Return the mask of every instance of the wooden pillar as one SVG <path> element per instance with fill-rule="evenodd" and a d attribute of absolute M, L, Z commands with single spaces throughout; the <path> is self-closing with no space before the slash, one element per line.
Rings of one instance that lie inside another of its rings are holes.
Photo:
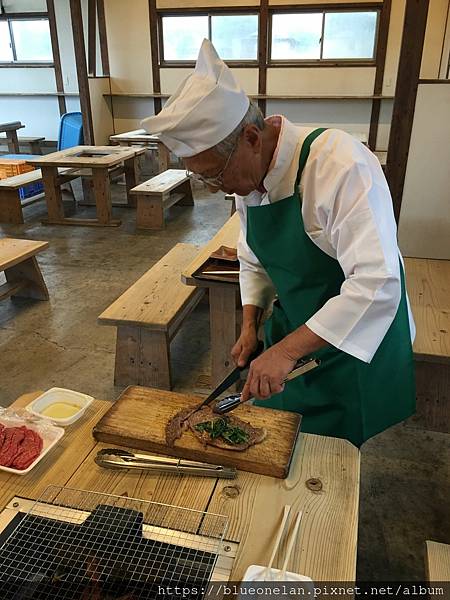
<path fill-rule="evenodd" d="M 161 93 L 160 75 L 159 61 L 158 38 L 158 18 L 156 6 L 156 0 L 149 0 L 150 38 L 152 67 L 153 91 L 156 95 Z M 162 107 L 161 98 L 156 96 L 153 100 L 154 102 L 154 110 L 155 114 L 159 113 Z"/>
<path fill-rule="evenodd" d="M 51 38 L 53 59 L 55 72 L 55 78 L 56 88 L 59 95 L 58 96 L 59 111 L 61 116 L 67 112 L 67 111 L 64 93 L 64 86 L 61 63 L 59 46 L 57 28 L 54 4 L 54 0 L 47 0 L 47 8 L 49 21 L 49 25 Z"/>
<path fill-rule="evenodd" d="M 87 145 L 95 145 L 91 106 L 87 66 L 84 36 L 81 4 L 80 0 L 70 0 L 71 17 L 77 73 L 81 109 L 83 120 L 83 125 L 84 143 Z"/>
<path fill-rule="evenodd" d="M 386 173 L 392 196 L 396 221 L 399 221 L 402 199 L 415 107 L 427 19 L 429 0 L 407 0 L 395 95 L 387 158 Z"/>
<path fill-rule="evenodd" d="M 382 95 L 385 64 L 389 29 L 391 8 L 391 0 L 384 0 L 380 16 L 378 40 L 376 55 L 376 70 L 373 95 Z M 372 107 L 368 141 L 368 145 L 371 150 L 375 151 L 378 131 L 379 118 L 382 100 L 375 97 L 372 102 Z"/>
<path fill-rule="evenodd" d="M 259 25 L 258 62 L 259 67 L 258 86 L 258 94 L 262 95 L 266 95 L 267 91 L 266 85 L 267 81 L 267 58 L 268 36 L 268 0 L 261 0 L 260 4 Z M 266 115 L 266 99 L 258 99 L 258 105 L 264 116 Z"/>

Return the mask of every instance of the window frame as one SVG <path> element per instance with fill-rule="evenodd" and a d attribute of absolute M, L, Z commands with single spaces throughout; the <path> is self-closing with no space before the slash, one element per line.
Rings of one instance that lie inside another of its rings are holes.
<path fill-rule="evenodd" d="M 354 66 L 375 67 L 377 54 L 382 4 L 377 3 L 375 4 L 362 4 L 357 7 L 353 5 L 310 5 L 306 7 L 303 6 L 298 8 L 294 6 L 284 7 L 280 6 L 269 8 L 267 44 L 267 66 L 272 68 L 277 67 L 296 66 L 309 67 L 343 67 Z M 375 31 L 375 36 L 373 53 L 372 58 L 359 58 L 323 58 L 324 28 L 325 30 L 325 15 L 328 13 L 357 13 L 359 12 L 377 12 L 377 17 Z M 273 16 L 281 14 L 308 14 L 311 13 L 322 13 L 322 32 L 320 42 L 320 59 L 272 59 L 272 48 Z"/>
<path fill-rule="evenodd" d="M 50 68 L 54 67 L 53 46 L 52 47 L 52 59 L 48 61 L 38 60 L 18 60 L 17 58 L 16 47 L 13 33 L 12 24 L 13 21 L 48 21 L 50 31 L 50 21 L 48 13 L 33 13 L 4 13 L 0 15 L 0 21 L 7 21 L 10 36 L 11 46 L 13 57 L 12 61 L 0 61 L 0 68 L 46 67 Z M 50 42 L 51 40 L 51 32 L 50 34 Z"/>
<path fill-rule="evenodd" d="M 233 8 L 221 9 L 214 8 L 210 9 L 166 9 L 158 10 L 157 28 L 158 30 L 158 64 L 160 68 L 193 68 L 197 62 L 193 60 L 180 61 L 168 60 L 164 59 L 164 49 L 163 28 L 162 21 L 164 17 L 168 17 L 175 16 L 179 17 L 204 16 L 208 17 L 208 39 L 211 39 L 212 32 L 211 21 L 211 17 L 218 16 L 232 16 L 251 15 L 256 16 L 258 25 L 257 30 L 257 51 L 255 59 L 225 60 L 226 64 L 233 68 L 246 67 L 259 67 L 259 35 L 260 13 L 258 7 L 245 8 L 237 7 L 231 7 Z"/>

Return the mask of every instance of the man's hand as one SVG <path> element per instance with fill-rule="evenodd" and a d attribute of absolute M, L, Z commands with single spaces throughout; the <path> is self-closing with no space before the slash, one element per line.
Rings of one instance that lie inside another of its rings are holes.
<path fill-rule="evenodd" d="M 288 353 L 282 343 L 278 343 L 268 349 L 261 355 L 251 362 L 249 372 L 241 396 L 243 403 L 253 397 L 263 399 L 267 399 L 274 394 L 282 392 L 284 388 L 284 381 L 295 365 L 297 359 Z"/>
<path fill-rule="evenodd" d="M 267 399 L 272 395 L 282 392 L 284 388 L 284 381 L 293 368 L 298 360 L 323 347 L 328 346 L 327 342 L 312 331 L 306 325 L 302 325 L 251 362 L 249 373 L 241 396 L 244 403 L 253 396 L 262 399 Z"/>
<path fill-rule="evenodd" d="M 243 368 L 247 363 L 250 356 L 256 349 L 258 344 L 257 333 L 255 326 L 248 326 L 250 327 L 243 328 L 239 338 L 231 351 L 231 355 L 236 365 Z"/>

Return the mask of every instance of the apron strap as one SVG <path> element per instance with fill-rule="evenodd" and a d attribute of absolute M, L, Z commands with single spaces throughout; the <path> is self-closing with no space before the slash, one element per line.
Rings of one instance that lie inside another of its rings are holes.
<path fill-rule="evenodd" d="M 295 190 L 297 190 L 299 185 L 301 176 L 306 163 L 309 156 L 310 150 L 311 145 L 318 136 L 326 130 L 326 128 L 317 128 L 310 133 L 305 139 L 302 146 L 299 159 L 299 167 L 295 184 Z"/>

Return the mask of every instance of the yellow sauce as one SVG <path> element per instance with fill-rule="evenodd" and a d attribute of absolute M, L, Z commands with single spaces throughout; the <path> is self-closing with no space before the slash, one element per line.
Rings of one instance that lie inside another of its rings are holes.
<path fill-rule="evenodd" d="M 55 418 L 62 419 L 71 417 L 79 411 L 81 407 L 76 405 L 71 404 L 64 402 L 58 402 L 51 404 L 39 412 L 43 415 L 51 418 Z"/>

